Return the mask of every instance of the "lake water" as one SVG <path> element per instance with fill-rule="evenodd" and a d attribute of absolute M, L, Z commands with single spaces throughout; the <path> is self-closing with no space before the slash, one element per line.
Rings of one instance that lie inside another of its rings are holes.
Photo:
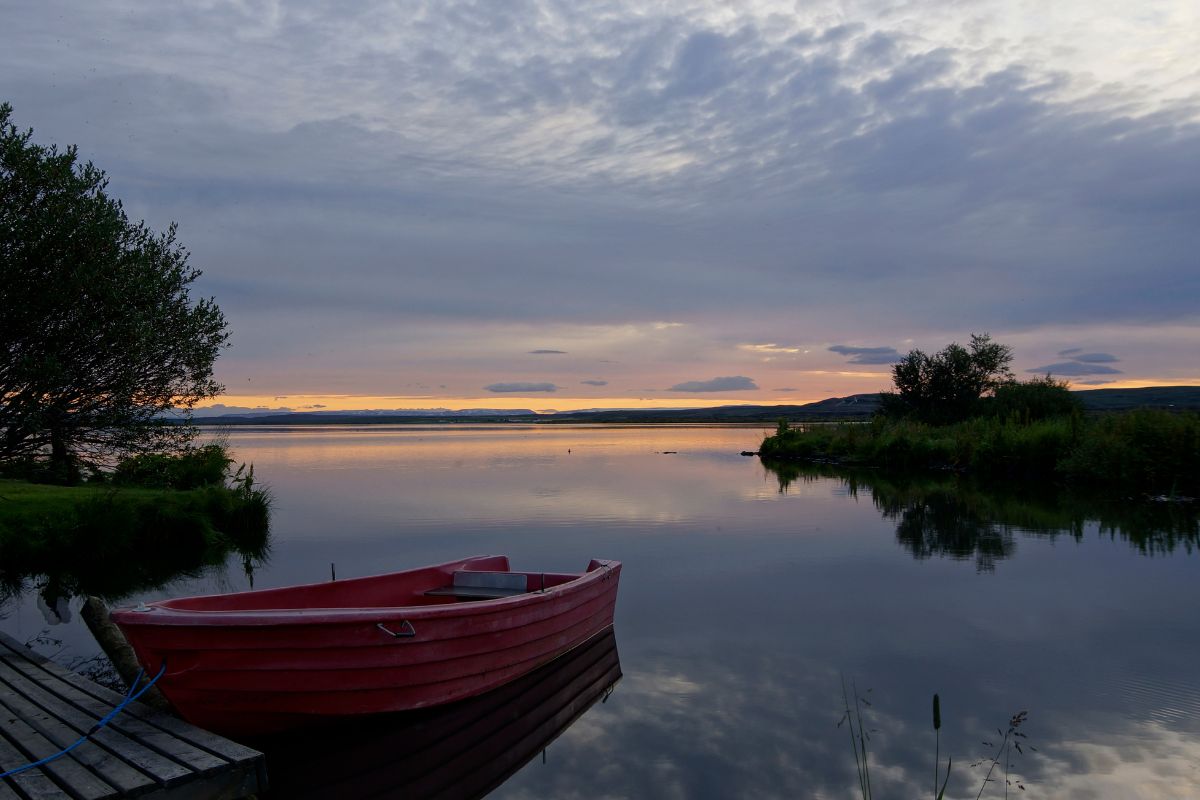
<path fill-rule="evenodd" d="M 778 476 L 739 451 L 757 449 L 764 427 L 453 426 L 234 428 L 228 443 L 274 493 L 272 554 L 251 573 L 255 589 L 324 579 L 360 576 L 479 554 L 508 553 L 516 568 L 542 571 L 581 570 L 593 556 L 624 562 L 615 627 L 622 677 L 604 703 L 597 703 L 493 792 L 494 797 L 614 798 L 847 797 L 859 795 L 854 756 L 843 715 L 843 679 L 868 700 L 870 778 L 876 798 L 932 796 L 934 757 L 931 696 L 941 694 L 941 764 L 954 758 L 947 797 L 976 797 L 994 750 L 1013 713 L 1029 711 L 1010 772 L 1032 798 L 1191 798 L 1200 796 L 1200 573 L 1195 520 L 1170 509 L 1131 510 L 1123 501 L 1096 511 L 1067 498 L 984 494 L 936 478 L 909 484 L 808 474 Z M 25 641 L 47 632 L 40 649 L 64 663 L 95 652 L 72 603 L 63 624 L 31 591 L 3 606 L 0 628 Z M 247 588 L 251 579 L 237 563 L 136 596 L 132 600 Z M 282 765 L 292 783 L 306 781 L 303 763 Z M 1003 767 L 997 769 L 985 797 L 1003 795 Z"/>

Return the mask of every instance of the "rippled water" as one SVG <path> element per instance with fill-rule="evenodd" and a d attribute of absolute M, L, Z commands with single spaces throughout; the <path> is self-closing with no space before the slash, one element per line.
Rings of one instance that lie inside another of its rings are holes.
<path fill-rule="evenodd" d="M 458 426 L 234 429 L 229 444 L 275 493 L 271 559 L 251 575 L 256 588 L 319 580 L 364 575 L 478 554 L 506 553 L 521 570 L 580 570 L 592 556 L 624 562 L 616 625 L 622 678 L 606 702 L 593 705 L 540 755 L 495 789 L 494 797 L 848 797 L 857 794 L 854 759 L 842 717 L 842 675 L 869 699 L 871 780 L 876 798 L 931 796 L 934 747 L 929 698 L 938 691 L 942 704 L 941 753 L 954 759 L 947 797 L 975 797 L 987 767 L 971 769 L 1015 711 L 1029 710 L 1025 754 L 1013 756 L 1013 770 L 1033 797 L 1164 798 L 1200 796 L 1200 590 L 1194 518 L 1159 509 L 1093 508 L 1069 498 L 986 494 L 939 480 L 898 484 L 870 476 L 777 475 L 738 451 L 755 449 L 764 431 L 755 427 Z M 23 640 L 47 630 L 63 663 L 96 649 L 76 622 L 64 624 L 31 593 L 4 607 L 0 627 Z M 246 588 L 250 580 L 239 564 L 132 599 Z M 983 796 L 1002 796 L 1002 779 Z"/>

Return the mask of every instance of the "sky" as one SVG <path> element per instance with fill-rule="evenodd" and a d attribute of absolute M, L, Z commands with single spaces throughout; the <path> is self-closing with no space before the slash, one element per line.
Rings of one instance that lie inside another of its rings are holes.
<path fill-rule="evenodd" d="M 499 408 L 556 409 L 798 403 L 888 388 L 894 359 L 916 347 L 930 353 L 983 332 L 1012 347 L 1018 377 L 1050 373 L 1083 388 L 1200 383 L 1200 3 L 1180 2 L 945 0 L 738 3 L 658 0 L 110 3 L 0 0 L 0 96 L 39 143 L 73 144 L 107 174 L 130 216 L 161 230 L 174 221 L 201 275 L 192 294 L 215 298 L 230 322 L 230 346 L 216 363 L 223 408 Z"/>

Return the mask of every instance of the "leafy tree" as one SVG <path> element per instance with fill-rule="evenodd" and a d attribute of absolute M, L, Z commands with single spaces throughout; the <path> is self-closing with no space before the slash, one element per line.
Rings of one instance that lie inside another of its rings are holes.
<path fill-rule="evenodd" d="M 73 145 L 64 151 L 31 143 L 32 131 L 19 131 L 10 121 L 11 105 L 0 105 L 0 461 L 48 459 L 62 479 L 77 475 L 78 465 L 109 465 L 130 454 L 179 449 L 195 436 L 195 428 L 163 418 L 179 410 L 187 423 L 191 407 L 223 389 L 212 377 L 212 365 L 227 339 L 225 318 L 212 299 L 191 300 L 188 287 L 201 273 L 188 266 L 188 252 L 177 242 L 174 223 L 161 235 L 128 220 L 120 201 L 106 195 L 106 175 L 90 163 L 80 165 Z"/>
<path fill-rule="evenodd" d="M 882 393 L 882 412 L 891 416 L 911 416 L 927 422 L 944 423 L 965 419 L 978 411 L 980 398 L 995 391 L 1000 386 L 1014 379 L 1008 365 L 1012 359 L 1011 348 L 992 341 L 987 333 L 979 335 L 972 334 L 969 349 L 953 343 L 932 356 L 914 348 L 893 367 L 894 393 Z"/>

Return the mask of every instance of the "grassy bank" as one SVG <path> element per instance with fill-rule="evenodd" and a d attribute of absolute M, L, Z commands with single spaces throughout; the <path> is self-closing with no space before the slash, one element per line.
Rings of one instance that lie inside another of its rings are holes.
<path fill-rule="evenodd" d="M 88 593 L 114 598 L 223 561 L 232 552 L 259 559 L 266 553 L 269 525 L 269 497 L 251 484 L 211 485 L 183 490 L 105 484 L 66 487 L 0 479 L 0 592 L 13 591 L 28 577 L 40 575 L 57 584 L 62 594 Z"/>
<path fill-rule="evenodd" d="M 1049 482 L 1143 494 L 1151 493 L 1195 497 L 1200 494 L 1200 414 L 1160 411 L 1136 411 L 1095 417 L 1078 415 L 1026 422 L 981 417 L 949 425 L 933 425 L 907 420 L 876 418 L 865 424 L 814 425 L 780 429 L 763 441 L 759 452 L 764 461 L 795 461 L 860 466 L 909 471 L 952 470 L 980 477 Z"/>

